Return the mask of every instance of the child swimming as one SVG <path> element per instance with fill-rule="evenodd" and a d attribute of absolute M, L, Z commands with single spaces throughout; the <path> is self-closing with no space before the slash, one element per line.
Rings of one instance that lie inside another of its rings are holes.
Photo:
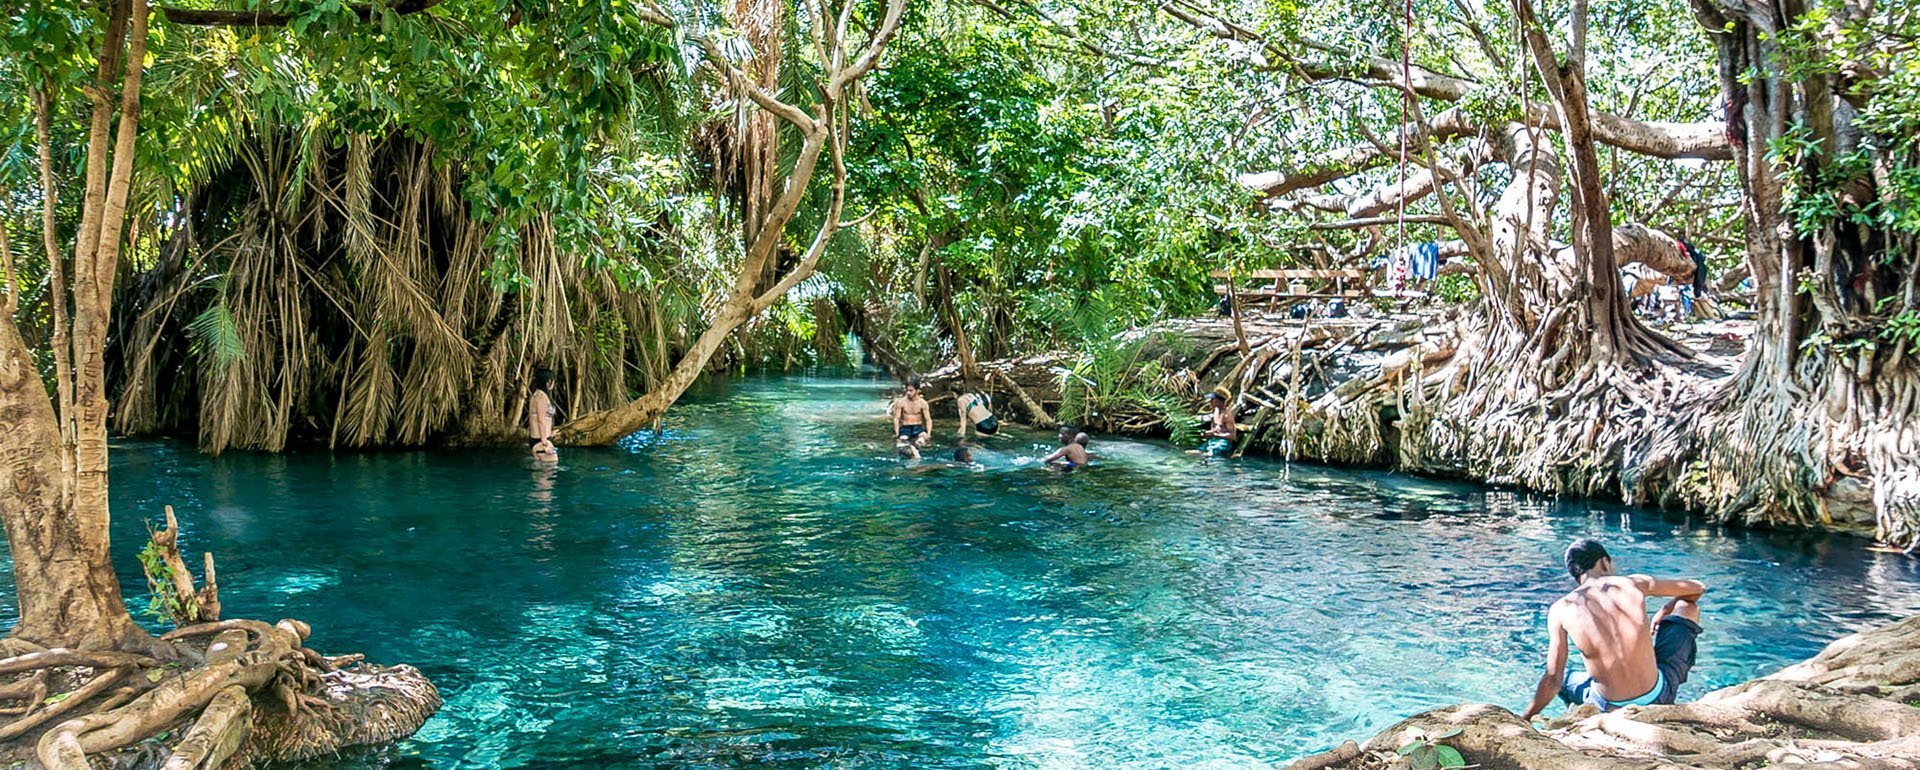
<path fill-rule="evenodd" d="M 1085 441 L 1090 442 L 1085 433 L 1077 431 L 1071 427 L 1063 426 L 1058 434 L 1061 447 L 1041 460 L 1049 467 L 1057 467 L 1062 470 L 1071 470 L 1089 465 L 1090 460 Z"/>

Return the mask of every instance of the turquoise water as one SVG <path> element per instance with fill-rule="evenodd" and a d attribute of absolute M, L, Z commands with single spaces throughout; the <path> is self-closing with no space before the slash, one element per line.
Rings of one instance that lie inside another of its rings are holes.
<path fill-rule="evenodd" d="M 1589 532 L 1604 538 L 1627 569 L 1704 578 L 1713 588 L 1690 697 L 1810 655 L 1836 636 L 1920 610 L 1920 576 L 1910 560 L 1866 553 L 1860 540 L 1741 532 L 1675 523 L 1652 513 L 1374 473 L 1295 467 L 1255 460 L 1211 464 L 1156 443 L 1096 440 L 1105 467 L 1064 475 L 1031 467 L 1046 437 L 1001 438 L 979 454 L 985 468 L 905 467 L 890 456 L 880 383 L 865 380 L 785 378 L 736 382 L 674 409 L 661 436 L 620 449 L 568 451 L 558 469 L 537 469 L 517 451 L 197 456 L 187 445 L 126 441 L 115 448 L 116 550 L 132 591 L 141 517 L 172 503 L 182 514 L 190 549 L 217 551 L 227 615 L 310 620 L 317 649 L 418 665 L 442 687 L 448 705 L 409 743 L 335 767 L 914 767 L 1267 767 L 1375 730 L 1419 709 L 1472 699 L 1521 706 L 1538 674 L 1546 603 L 1569 586 L 1556 561 L 1567 540 Z"/>

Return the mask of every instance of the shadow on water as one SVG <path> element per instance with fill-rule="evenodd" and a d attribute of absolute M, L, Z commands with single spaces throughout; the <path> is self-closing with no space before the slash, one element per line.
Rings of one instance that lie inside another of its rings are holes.
<path fill-rule="evenodd" d="M 942 414 L 930 460 L 914 466 L 894 459 L 877 381 L 796 377 L 737 381 L 678 406 L 661 428 L 613 449 L 566 451 L 558 467 L 538 467 L 515 451 L 200 456 L 181 444 L 125 441 L 115 449 L 116 554 L 133 591 L 141 521 L 169 503 L 181 511 L 190 547 L 217 551 L 229 615 L 310 620 L 318 648 L 419 665 L 443 688 L 448 707 L 404 746 L 312 767 L 788 767 L 1269 766 L 1379 728 L 1414 710 L 1469 699 L 1518 706 L 1538 674 L 1546 603 L 1568 587 L 1557 554 L 1573 536 L 1597 533 L 1631 570 L 1699 576 L 1714 586 L 1699 666 L 1683 695 L 1742 680 L 1811 654 L 1833 637 L 1920 609 L 1914 566 L 1844 538 L 1726 531 L 1623 508 L 1370 472 L 1199 459 L 1154 443 L 1096 439 L 1099 467 L 1065 475 L 1033 466 L 1052 438 L 1014 429 L 977 450 L 978 468 L 946 467 L 953 423 Z"/>

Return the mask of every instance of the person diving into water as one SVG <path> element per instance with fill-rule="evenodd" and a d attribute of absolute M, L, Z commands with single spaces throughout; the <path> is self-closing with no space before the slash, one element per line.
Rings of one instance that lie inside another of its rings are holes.
<path fill-rule="evenodd" d="M 1696 639 L 1701 632 L 1699 602 L 1707 587 L 1701 582 L 1688 579 L 1658 579 L 1643 575 L 1616 575 L 1614 562 L 1599 542 L 1582 538 L 1567 549 L 1564 563 L 1579 587 L 1552 604 L 1548 617 L 1548 647 L 1546 669 L 1522 718 L 1530 721 L 1557 697 L 1567 704 L 1591 703 L 1604 712 L 1628 706 L 1675 703 L 1678 687 L 1686 681 L 1696 657 Z M 1569 638 L 1583 656 L 1586 673 L 1567 672 Z M 1651 597 L 1670 597 L 1649 625 L 1646 614 L 1646 600 Z"/>

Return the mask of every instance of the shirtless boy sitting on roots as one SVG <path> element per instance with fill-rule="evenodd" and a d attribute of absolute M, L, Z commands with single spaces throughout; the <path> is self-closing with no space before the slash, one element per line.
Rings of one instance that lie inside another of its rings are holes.
<path fill-rule="evenodd" d="M 1686 681 L 1695 661 L 1696 639 L 1701 632 L 1698 603 L 1706 588 L 1702 582 L 1685 579 L 1657 579 L 1643 575 L 1616 576 L 1614 562 L 1599 542 L 1585 538 L 1570 545 L 1565 556 L 1566 567 L 1579 586 L 1552 606 L 1549 612 L 1547 669 L 1522 719 L 1532 720 L 1557 696 L 1566 704 L 1591 703 L 1605 712 L 1630 705 L 1673 704 L 1679 686 Z M 1586 674 L 1567 674 L 1569 637 L 1585 658 Z M 1648 625 L 1645 603 L 1649 597 L 1672 597 Z"/>

